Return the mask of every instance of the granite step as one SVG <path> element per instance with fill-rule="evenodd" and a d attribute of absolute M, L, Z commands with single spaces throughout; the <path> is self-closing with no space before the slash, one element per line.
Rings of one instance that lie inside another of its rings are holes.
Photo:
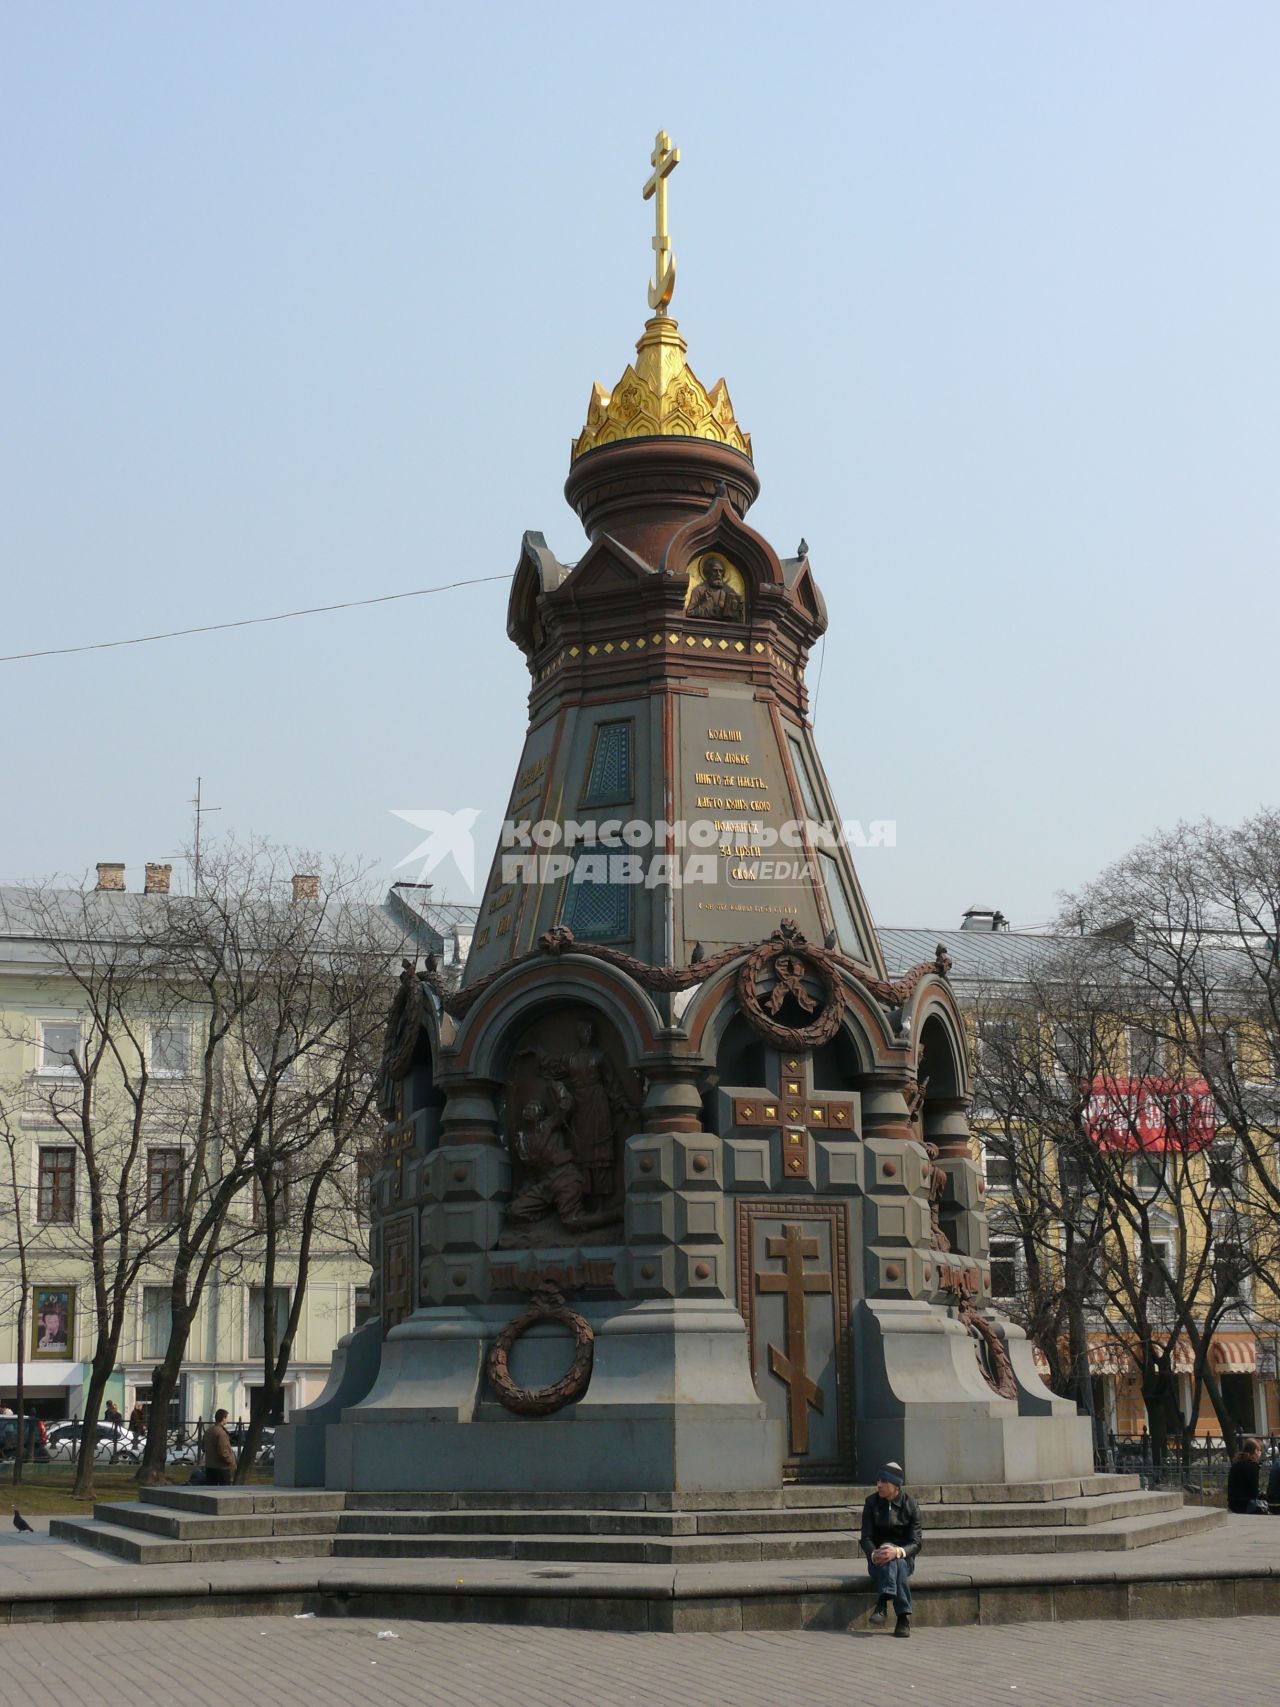
<path fill-rule="evenodd" d="M 775 1560 L 856 1560 L 859 1554 L 853 1533 L 778 1532 L 659 1537 L 575 1534 L 466 1533 L 355 1533 L 345 1530 L 334 1539 L 334 1557 L 486 1558 L 491 1559 L 586 1561 L 610 1563 L 731 1564 Z M 1056 1525 L 1034 1528 L 962 1529 L 925 1535 L 928 1557 L 1126 1550 L 1176 1538 L 1224 1522 L 1223 1513 L 1205 1508 L 1180 1508 L 1089 1525 Z"/>
<path fill-rule="evenodd" d="M 52 1539 L 72 1542 L 132 1563 L 144 1565 L 170 1565 L 237 1560 L 259 1562 L 278 1559 L 332 1558 L 334 1535 L 294 1535 L 272 1536 L 237 1535 L 197 1539 L 181 1539 L 155 1534 L 137 1527 L 97 1520 L 52 1518 L 49 1531 Z"/>
<path fill-rule="evenodd" d="M 908 1484 L 908 1489 L 922 1505 L 965 1504 L 1043 1503 L 1110 1494 L 1123 1494 L 1141 1490 L 1141 1478 L 1135 1474 L 1095 1474 L 1081 1477 L 1006 1484 L 990 1483 Z M 844 1504 L 860 1508 L 869 1490 L 866 1484 L 850 1485 L 794 1483 L 785 1485 L 782 1491 L 782 1503 L 786 1507 Z"/>
<path fill-rule="evenodd" d="M 660 1537 L 775 1533 L 854 1534 L 860 1525 L 861 1503 L 857 1507 L 801 1508 L 779 1511 L 711 1511 L 687 1513 L 642 1513 L 563 1510 L 555 1513 L 505 1509 L 454 1511 L 406 1511 L 398 1507 L 364 1508 L 339 1514 L 336 1525 L 339 1534 L 457 1535 L 480 1534 L 569 1534 Z M 929 1535 L 957 1529 L 1028 1528 L 1062 1525 L 1092 1526 L 1112 1520 L 1183 1509 L 1178 1492 L 1138 1493 L 1096 1496 L 1074 1501 L 1017 1505 L 924 1507 L 921 1518 Z"/>

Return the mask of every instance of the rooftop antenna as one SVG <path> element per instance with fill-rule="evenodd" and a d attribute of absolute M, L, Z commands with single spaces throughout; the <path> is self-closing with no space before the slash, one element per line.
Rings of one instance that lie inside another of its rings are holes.
<path fill-rule="evenodd" d="M 198 894 L 200 884 L 201 864 L 201 829 L 203 816 L 222 809 L 221 807 L 210 807 L 202 804 L 202 778 L 198 775 L 195 794 L 189 802 L 194 808 L 193 892 Z"/>

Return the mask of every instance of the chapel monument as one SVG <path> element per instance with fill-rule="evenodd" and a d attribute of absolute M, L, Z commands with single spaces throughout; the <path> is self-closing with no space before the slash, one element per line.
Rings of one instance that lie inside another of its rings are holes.
<path fill-rule="evenodd" d="M 886 966 L 807 718 L 809 657 L 828 620 L 806 548 L 782 557 L 746 520 L 760 482 L 725 382 L 701 383 L 670 309 L 675 281 L 666 192 L 680 153 L 660 133 L 643 193 L 655 209 L 650 314 L 632 360 L 611 390 L 594 386 L 564 489 L 589 541 L 576 564 L 559 562 L 538 532 L 523 537 L 506 625 L 530 672 L 529 725 L 460 988 L 407 961 L 389 1020 L 381 1083 L 385 1137 L 371 1193 L 374 1320 L 342 1343 L 326 1393 L 278 1438 L 276 1480 L 293 1485 L 372 1490 L 646 1491 L 680 1497 L 775 1489 L 786 1479 L 849 1484 L 896 1458 L 914 1482 L 1010 1482 L 1090 1473 L 1089 1423 L 1041 1384 L 1024 1333 L 992 1310 L 984 1195 L 966 1124 L 970 1070 L 945 954 L 909 969 Z"/>

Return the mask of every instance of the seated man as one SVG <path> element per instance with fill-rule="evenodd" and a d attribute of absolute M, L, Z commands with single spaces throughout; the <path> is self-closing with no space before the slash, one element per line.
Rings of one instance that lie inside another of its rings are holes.
<path fill-rule="evenodd" d="M 875 1492 L 866 1497 L 862 1514 L 860 1546 L 867 1559 L 869 1575 L 878 1588 L 878 1599 L 870 1621 L 878 1624 L 886 1621 L 888 1601 L 893 1599 L 896 1614 L 895 1637 L 909 1637 L 912 1602 L 909 1581 L 923 1539 L 918 1504 L 904 1489 L 904 1475 L 900 1466 L 891 1462 L 878 1472 Z"/>
<path fill-rule="evenodd" d="M 1268 1502 L 1260 1496 L 1261 1461 L 1262 1452 L 1261 1443 L 1253 1437 L 1246 1437 L 1241 1441 L 1239 1450 L 1229 1469 L 1226 1489 L 1228 1510 L 1233 1513 L 1266 1515 L 1269 1511 Z"/>

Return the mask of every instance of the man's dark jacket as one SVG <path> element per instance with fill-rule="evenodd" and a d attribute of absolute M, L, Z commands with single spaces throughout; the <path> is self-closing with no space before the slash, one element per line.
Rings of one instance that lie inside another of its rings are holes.
<path fill-rule="evenodd" d="M 907 1558 L 914 1558 L 922 1547 L 922 1531 L 918 1505 L 910 1494 L 901 1490 L 892 1501 L 886 1501 L 876 1491 L 869 1495 L 864 1503 L 861 1526 L 860 1547 L 869 1561 L 873 1551 L 883 1543 L 903 1548 Z"/>

